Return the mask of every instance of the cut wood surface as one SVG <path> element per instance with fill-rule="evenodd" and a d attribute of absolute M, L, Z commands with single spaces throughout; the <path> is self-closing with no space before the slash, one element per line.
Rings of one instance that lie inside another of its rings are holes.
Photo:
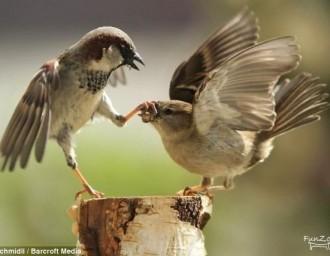
<path fill-rule="evenodd" d="M 82 250 L 82 255 L 95 256 L 145 256 L 149 255 L 162 256 L 204 256 L 206 253 L 204 242 L 204 237 L 202 231 L 210 218 L 212 210 L 212 200 L 207 196 L 179 197 L 148 197 L 126 198 L 115 198 L 93 199 L 81 202 L 78 207 L 79 211 L 77 217 L 79 243 Z"/>

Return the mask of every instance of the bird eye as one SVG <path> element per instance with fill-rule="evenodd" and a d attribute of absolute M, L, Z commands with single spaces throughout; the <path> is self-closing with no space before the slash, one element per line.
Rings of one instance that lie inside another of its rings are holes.
<path fill-rule="evenodd" d="M 169 115 L 171 115 L 173 112 L 173 110 L 169 108 L 167 108 L 164 110 L 164 114 Z"/>
<path fill-rule="evenodd" d="M 120 44 L 119 47 L 119 49 L 121 53 L 125 60 L 129 55 L 130 55 L 129 50 L 124 44 Z"/>
<path fill-rule="evenodd" d="M 120 47 L 121 51 L 126 52 L 124 53 L 128 53 L 129 49 L 123 44 L 120 44 Z"/>

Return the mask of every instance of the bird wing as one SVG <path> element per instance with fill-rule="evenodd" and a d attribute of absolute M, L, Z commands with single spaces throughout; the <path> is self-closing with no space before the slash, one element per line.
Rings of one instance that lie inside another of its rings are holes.
<path fill-rule="evenodd" d="M 9 170 L 11 171 L 15 169 L 18 159 L 22 168 L 26 168 L 33 146 L 35 146 L 35 153 L 36 159 L 39 163 L 43 158 L 48 137 L 51 119 L 50 100 L 50 89 L 57 89 L 59 85 L 59 77 L 57 69 L 57 61 L 46 63 L 39 71 L 38 71 L 31 81 L 26 91 L 18 104 L 14 113 L 7 127 L 0 144 L 0 150 L 1 156 L 5 159 L 1 170 L 5 170 L 9 163 Z"/>
<path fill-rule="evenodd" d="M 209 72 L 217 68 L 230 56 L 255 44 L 258 38 L 258 29 L 257 20 L 253 12 L 252 13 L 247 7 L 232 19 L 223 27 L 219 29 L 206 40 L 188 60 L 181 63 L 176 69 L 172 77 L 170 85 L 170 98 L 174 100 L 180 100 L 192 103 L 196 91 Z"/>
<path fill-rule="evenodd" d="M 125 85 L 127 81 L 126 82 L 126 77 L 124 69 L 124 67 L 122 66 L 111 72 L 108 82 L 109 82 L 111 86 L 116 87 L 118 83 L 118 82 L 124 85 Z"/>
<path fill-rule="evenodd" d="M 320 113 L 330 107 L 329 96 L 327 92 L 327 84 L 321 83 L 319 78 L 308 73 L 302 73 L 295 76 L 292 80 L 286 79 L 280 84 L 276 86 L 278 88 L 275 97 L 276 105 L 275 110 L 277 114 L 275 125 L 271 131 L 266 131 L 259 134 L 262 136 L 268 138 L 277 136 L 298 127 L 315 121 L 320 120 Z"/>
<path fill-rule="evenodd" d="M 217 70 L 212 73 L 203 83 L 203 85 L 195 95 L 195 100 L 193 104 L 194 120 L 199 131 L 206 133 L 215 121 L 219 121 L 233 129 L 247 131 L 254 131 L 267 130 L 273 127 L 276 115 L 275 112 L 274 87 L 280 76 L 294 69 L 298 64 L 300 60 L 300 56 L 298 52 L 298 47 L 292 37 L 283 37 L 263 42 L 243 51 L 229 59 Z"/>

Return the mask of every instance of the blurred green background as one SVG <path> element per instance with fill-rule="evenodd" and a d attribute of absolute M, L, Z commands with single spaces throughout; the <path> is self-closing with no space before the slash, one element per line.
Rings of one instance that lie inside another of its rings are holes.
<path fill-rule="evenodd" d="M 132 37 L 147 66 L 139 72 L 128 70 L 128 85 L 107 89 L 118 111 L 124 113 L 144 100 L 167 99 L 169 81 L 174 70 L 181 61 L 189 57 L 207 36 L 247 4 L 259 17 L 261 29 L 261 39 L 284 35 L 295 35 L 301 47 L 303 61 L 298 71 L 307 71 L 320 76 L 324 82 L 330 83 L 329 62 L 330 32 L 330 0 L 263 1 L 219 0 L 199 1 L 195 0 L 167 1 L 142 0 L 138 1 L 84 1 L 1 0 L 0 5 L 0 55 L 0 134 L 2 134 L 15 106 L 32 76 L 43 62 L 54 57 L 81 37 L 86 32 L 98 26 L 107 25 L 120 27 Z M 314 249 L 311 253 L 303 240 L 304 236 L 330 235 L 330 121 L 329 112 L 323 115 L 322 121 L 297 130 L 278 139 L 272 155 L 266 162 L 248 173 L 236 179 L 236 188 L 230 192 L 216 194 L 214 214 L 205 231 L 208 255 L 244 256 L 313 255 L 330 255 L 323 249 Z M 95 122 L 82 130 L 76 137 L 77 151 L 81 169 L 94 187 L 109 196 L 170 195 L 188 185 L 198 184 L 200 178 L 178 167 L 166 154 L 159 137 L 152 128 L 136 118 L 126 127 L 120 130 L 108 122 Z M 45 245 L 75 245 L 75 239 L 71 233 L 71 222 L 65 211 L 72 205 L 74 195 L 81 187 L 66 166 L 61 149 L 51 140 L 43 164 L 38 166 L 33 159 L 27 170 L 18 170 L 13 173 L 0 173 L 0 246 Z"/>

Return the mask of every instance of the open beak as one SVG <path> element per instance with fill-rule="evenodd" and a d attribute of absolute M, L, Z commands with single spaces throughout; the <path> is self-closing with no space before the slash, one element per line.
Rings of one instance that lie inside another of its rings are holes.
<path fill-rule="evenodd" d="M 141 56 L 140 56 L 136 51 L 133 57 L 133 58 L 130 59 L 125 62 L 134 69 L 139 70 L 138 66 L 133 62 L 136 61 L 143 65 L 145 65 L 145 64 Z"/>

